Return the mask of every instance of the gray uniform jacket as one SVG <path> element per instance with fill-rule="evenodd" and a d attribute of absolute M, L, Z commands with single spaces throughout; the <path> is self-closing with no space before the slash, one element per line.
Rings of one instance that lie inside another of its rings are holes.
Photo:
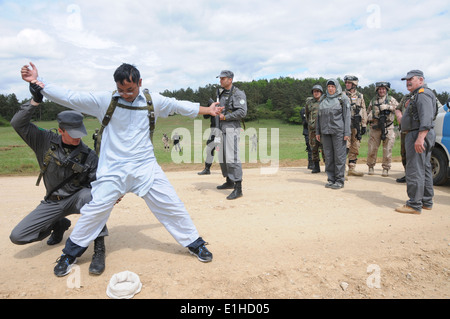
<path fill-rule="evenodd" d="M 68 155 L 62 145 L 62 136 L 48 130 L 40 129 L 30 121 L 36 107 L 29 103 L 25 103 L 11 120 L 11 124 L 16 131 L 27 144 L 35 153 L 41 170 L 44 165 L 44 158 L 47 156 L 50 160 L 43 176 L 43 180 L 48 194 L 67 178 L 74 174 L 73 163 L 77 162 L 84 167 L 83 171 L 79 173 L 69 182 L 61 188 L 52 193 L 52 195 L 66 197 L 72 195 L 83 188 L 90 187 L 90 183 L 95 180 L 98 158 L 94 151 L 89 148 L 82 142 L 72 151 Z M 48 149 L 54 148 L 51 158 L 47 155 Z"/>
<path fill-rule="evenodd" d="M 219 102 L 221 107 L 225 107 L 223 113 L 225 116 L 225 120 L 220 121 L 220 128 L 224 134 L 227 128 L 233 128 L 233 129 L 241 127 L 241 120 L 244 119 L 247 114 L 247 101 L 245 93 L 241 90 L 233 86 L 231 90 L 223 92 L 220 96 Z"/>
<path fill-rule="evenodd" d="M 325 98 L 324 96 L 319 106 L 318 115 L 316 123 L 316 135 L 327 134 L 333 135 L 336 134 L 343 134 L 343 136 L 351 136 L 351 118 L 350 99 L 344 94 L 342 94 L 342 89 L 339 83 L 335 80 L 332 81 L 336 84 L 336 93 L 333 95 L 329 95 L 327 91 Z"/>
<path fill-rule="evenodd" d="M 409 104 L 405 110 L 401 122 L 401 127 L 402 131 L 415 131 L 413 130 L 425 131 L 434 128 L 434 118 L 436 109 L 436 98 L 433 92 L 427 86 L 423 86 L 415 90 L 412 94 L 411 99 Z"/>

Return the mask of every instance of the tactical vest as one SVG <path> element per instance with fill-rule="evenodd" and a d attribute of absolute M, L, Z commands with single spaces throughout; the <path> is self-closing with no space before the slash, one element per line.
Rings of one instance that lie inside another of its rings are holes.
<path fill-rule="evenodd" d="M 89 154 L 89 151 L 84 151 L 84 150 L 75 148 L 73 151 L 68 154 L 67 153 L 63 163 L 55 154 L 55 152 L 59 146 L 59 141 L 51 141 L 50 146 L 44 156 L 43 162 L 40 168 L 40 172 L 35 186 L 39 186 L 42 178 L 47 170 L 49 165 L 52 160 L 56 165 L 64 168 L 68 167 L 72 169 L 72 174 L 69 176 L 55 187 L 49 191 L 47 188 L 47 193 L 45 197 L 45 201 L 53 193 L 64 186 L 68 183 L 72 181 L 73 185 L 80 186 L 81 179 L 79 178 L 83 177 L 80 174 L 85 172 L 85 164 Z"/>
<path fill-rule="evenodd" d="M 226 102 L 225 109 L 224 107 L 225 114 L 231 114 L 233 111 L 232 107 L 230 107 L 230 103 L 234 94 L 235 93 L 237 88 L 233 85 L 231 89 L 230 88 L 229 96 Z M 241 122 L 245 131 L 246 128 L 245 121 L 246 120 L 242 119 L 241 118 Z M 223 94 L 226 91 L 221 91 L 223 92 L 219 94 L 219 101 L 220 99 L 220 98 Z"/>
<path fill-rule="evenodd" d="M 380 103 L 376 104 L 375 102 L 377 101 L 377 96 L 376 96 L 372 99 L 371 103 L 373 107 L 372 109 L 372 113 L 373 119 L 379 119 L 379 116 L 377 117 L 375 113 L 375 106 L 378 107 L 379 111 L 379 115 L 381 113 L 380 105 L 385 104 L 389 105 L 392 99 L 390 95 L 387 95 L 385 101 L 385 103 Z"/>
<path fill-rule="evenodd" d="M 350 110 L 352 113 L 352 117 L 356 114 L 360 114 L 362 107 L 361 103 L 359 104 L 354 103 L 352 97 L 352 93 L 349 91 L 347 91 L 345 92 L 350 101 Z M 356 96 L 356 99 L 360 101 L 363 101 L 363 94 L 358 91 L 355 92 Z"/>
<path fill-rule="evenodd" d="M 95 150 L 98 156 L 99 156 L 101 144 L 102 135 L 104 128 L 108 125 L 115 110 L 117 106 L 127 109 L 132 110 L 148 110 L 149 126 L 150 131 L 149 133 L 151 142 L 153 142 L 153 135 L 155 127 L 156 119 L 154 111 L 154 107 L 152 101 L 151 96 L 148 89 L 144 89 L 143 92 L 145 96 L 147 103 L 146 107 L 134 107 L 125 105 L 118 103 L 119 97 L 114 97 L 114 94 L 118 91 L 114 91 L 110 104 L 104 117 L 102 121 L 101 127 L 96 138 L 97 138 L 97 142 Z"/>

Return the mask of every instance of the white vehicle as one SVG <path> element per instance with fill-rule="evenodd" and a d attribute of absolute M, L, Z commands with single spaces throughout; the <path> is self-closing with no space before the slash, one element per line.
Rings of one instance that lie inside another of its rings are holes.
<path fill-rule="evenodd" d="M 432 152 L 431 161 L 433 172 L 433 185 L 442 185 L 446 183 L 450 176 L 450 169 L 449 165 L 450 153 L 450 114 L 449 109 L 450 99 L 447 103 L 440 108 L 436 118 L 435 123 L 436 141 L 435 146 Z"/>

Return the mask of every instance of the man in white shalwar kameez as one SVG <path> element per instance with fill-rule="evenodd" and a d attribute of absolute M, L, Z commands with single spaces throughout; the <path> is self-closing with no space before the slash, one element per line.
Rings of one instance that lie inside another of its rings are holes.
<path fill-rule="evenodd" d="M 199 234 L 184 206 L 156 160 L 150 136 L 148 110 L 141 108 L 147 105 L 147 101 L 141 89 L 142 81 L 138 70 L 132 65 L 124 64 L 118 68 L 114 74 L 117 88 L 116 92 L 76 92 L 57 86 L 38 77 L 37 68 L 30 62 L 31 68 L 24 66 L 21 71 L 23 80 L 43 86 L 42 94 L 49 100 L 85 114 L 95 116 L 101 123 L 113 97 L 119 97 L 118 104 L 109 123 L 103 131 L 96 181 L 92 183 L 92 201 L 81 208 L 81 216 L 66 243 L 63 253 L 54 269 L 55 275 L 63 276 L 68 274 L 77 257 L 81 256 L 105 225 L 116 202 L 127 193 L 131 192 L 143 198 L 150 209 L 178 243 L 185 247 L 201 261 L 207 262 L 212 260 L 212 255 L 205 246 L 205 242 Z M 156 118 L 163 117 L 176 113 L 193 118 L 200 114 L 218 115 L 222 109 L 215 103 L 209 107 L 203 107 L 196 103 L 168 98 L 156 93 L 151 93 Z"/>

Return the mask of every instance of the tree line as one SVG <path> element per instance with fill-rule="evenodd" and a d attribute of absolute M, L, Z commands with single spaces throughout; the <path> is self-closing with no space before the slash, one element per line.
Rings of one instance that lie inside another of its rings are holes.
<path fill-rule="evenodd" d="M 302 124 L 302 120 L 300 114 L 300 110 L 305 106 L 305 102 L 308 97 L 312 96 L 311 90 L 314 85 L 320 84 L 325 92 L 327 79 L 323 78 L 316 78 L 296 79 L 289 77 L 280 77 L 280 78 L 269 80 L 264 79 L 260 80 L 254 80 L 250 82 L 234 82 L 234 85 L 242 90 L 246 93 L 248 110 L 246 121 L 253 121 L 261 119 L 278 119 L 286 123 L 295 124 Z M 199 88 L 195 91 L 190 88 L 171 91 L 167 90 L 162 93 L 164 96 L 173 97 L 177 99 L 200 102 L 202 106 L 207 104 L 209 98 L 216 100 L 217 89 L 220 85 L 208 85 Z M 374 83 L 364 87 L 358 87 L 357 90 L 362 93 L 367 107 L 376 94 Z M 439 93 L 435 92 L 437 97 L 442 104 L 446 103 L 450 96 L 448 92 Z M 404 94 L 391 89 L 388 94 L 393 96 L 399 103 Z M 343 80 L 338 78 L 343 90 L 345 90 L 345 85 Z"/>
<path fill-rule="evenodd" d="M 8 126 L 11 120 L 15 113 L 19 110 L 20 106 L 30 100 L 24 100 L 20 102 L 17 97 L 14 93 L 7 95 L 0 94 L 0 126 Z M 46 100 L 42 103 L 41 103 L 33 115 L 32 120 L 35 121 L 52 121 L 56 119 L 57 114 L 68 109 L 58 104 L 47 100 Z"/>
<path fill-rule="evenodd" d="M 268 80 L 267 79 L 255 80 L 248 82 L 234 82 L 234 85 L 238 87 L 246 93 L 247 98 L 248 112 L 245 121 L 255 121 L 261 119 L 278 119 L 286 123 L 297 124 L 302 124 L 300 113 L 301 108 L 305 106 L 306 98 L 312 96 L 311 89 L 315 84 L 320 84 L 325 91 L 327 79 L 322 78 L 316 78 L 296 79 L 289 77 L 280 77 L 280 78 Z M 218 84 L 209 84 L 194 91 L 192 88 L 182 89 L 172 91 L 166 90 L 160 94 L 168 97 L 172 97 L 177 99 L 198 102 L 202 105 L 207 105 L 209 98 L 216 100 Z M 14 114 L 26 100 L 19 102 L 15 94 L 4 95 L 0 93 L 0 125 L 8 125 Z M 33 120 L 44 121 L 50 121 L 55 120 L 58 113 L 67 109 L 51 101 L 44 100 L 34 115 Z M 375 84 L 371 84 L 368 86 L 357 88 L 364 96 L 366 107 L 375 96 Z M 448 101 L 450 94 L 447 91 L 439 93 L 435 92 L 440 102 L 444 104 Z M 403 96 L 403 94 L 392 89 L 388 93 L 399 102 Z M 345 85 L 342 79 L 338 79 L 344 91 Z"/>

